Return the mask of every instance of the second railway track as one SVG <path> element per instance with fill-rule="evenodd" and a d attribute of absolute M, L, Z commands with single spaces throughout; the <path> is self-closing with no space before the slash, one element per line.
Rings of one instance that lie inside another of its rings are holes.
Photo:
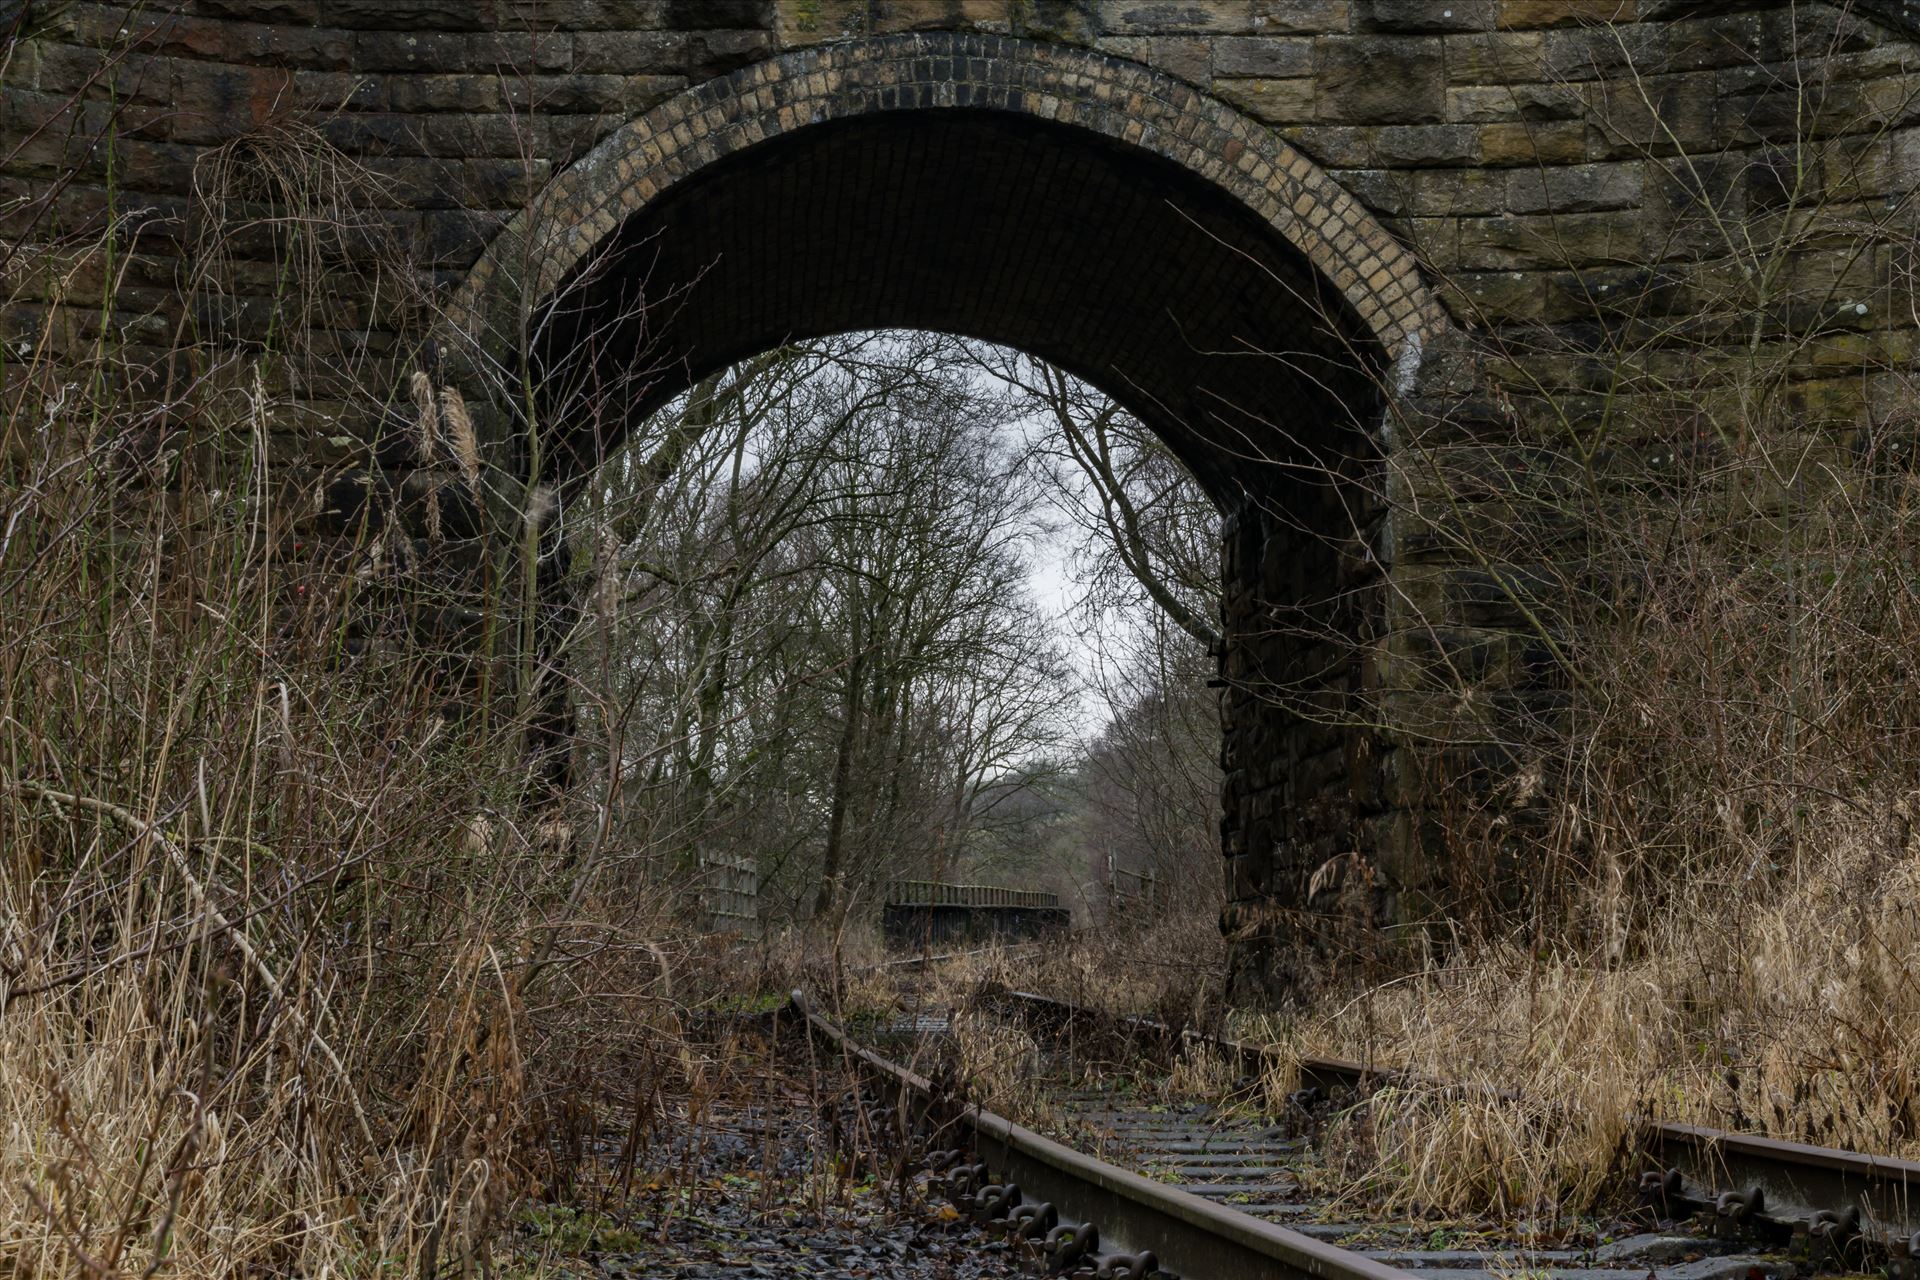
<path fill-rule="evenodd" d="M 1636 1119 L 1631 1139 L 1640 1170 L 1634 1190 L 1642 1216 L 1659 1221 L 1696 1223 L 1705 1242 L 1745 1244 L 1792 1263 L 1796 1270 L 1848 1271 L 1872 1264 L 1903 1280 L 1920 1280 L 1920 1162 L 1673 1122 Z M 1463 1087 L 1340 1059 L 1306 1056 L 1298 1060 L 1300 1087 L 1289 1102 L 1305 1111 L 1326 1106 L 1331 1099 L 1383 1084 L 1407 1084 L 1435 1091 Z M 985 997 L 1003 1009 L 1056 1026 L 1107 1016 L 1033 993 L 1001 990 Z M 1204 1045 L 1249 1072 L 1259 1071 L 1265 1052 L 1261 1045 L 1188 1031 L 1177 1036 L 1183 1043 Z M 1142 1018 L 1107 1019 L 1135 1032 L 1168 1037 L 1171 1029 Z"/>
<path fill-rule="evenodd" d="M 1306 1115 L 1276 1116 L 1204 1102 L 1170 1103 L 1069 1072 L 1045 1094 L 1050 1136 L 975 1107 L 958 1106 L 952 1088 L 859 1044 L 833 1021 L 806 1011 L 812 1032 L 862 1066 L 889 1113 L 925 1132 L 922 1154 L 938 1165 L 931 1184 L 961 1211 L 991 1223 L 1050 1273 L 1105 1278 L 1172 1274 L 1194 1280 L 1281 1276 L 1350 1280 L 1750 1280 L 1828 1272 L 1878 1271 L 1896 1280 L 1920 1280 L 1920 1164 L 1681 1126 L 1662 1126 L 1642 1133 L 1649 1167 L 1638 1188 L 1639 1209 L 1547 1237 L 1516 1224 L 1483 1223 L 1470 1230 L 1344 1212 L 1329 1202 L 1301 1123 Z M 1172 1034 L 1145 1020 L 1108 1018 L 1030 993 L 1000 992 L 990 1002 L 1000 1016 L 1020 1020 L 1057 1056 L 1078 1024 L 1097 1022 L 1138 1037 Z M 1307 1059 L 1287 1109 L 1304 1112 L 1378 1083 L 1386 1074 L 1332 1059 Z M 914 1061 L 949 1062 L 945 1018 L 916 1011 L 893 1024 L 885 1048 Z M 1249 1076 L 1261 1069 L 1259 1047 L 1190 1033 Z"/>

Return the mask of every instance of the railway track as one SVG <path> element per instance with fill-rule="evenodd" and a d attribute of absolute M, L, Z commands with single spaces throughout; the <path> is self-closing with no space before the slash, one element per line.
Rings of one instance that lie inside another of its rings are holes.
<path fill-rule="evenodd" d="M 1713 1240 L 1744 1241 L 1791 1256 L 1803 1267 L 1834 1270 L 1878 1262 L 1903 1280 L 1920 1280 L 1920 1162 L 1643 1118 L 1636 1122 L 1635 1140 L 1642 1170 L 1634 1190 L 1644 1209 L 1664 1220 L 1696 1219 L 1709 1225 Z M 1291 1102 L 1306 1112 L 1378 1084 L 1408 1082 L 1431 1088 L 1447 1085 L 1342 1059 L 1308 1056 L 1299 1061 L 1300 1085 Z M 988 994 L 989 1001 L 1055 1027 L 1104 1016 L 1031 992 L 1001 991 Z M 1265 1051 L 1257 1044 L 1184 1030 L 1181 1041 L 1206 1045 L 1252 1073 L 1259 1070 Z M 1171 1029 L 1143 1018 L 1113 1019 L 1133 1031 L 1167 1037 Z"/>
<path fill-rule="evenodd" d="M 794 996 L 813 1033 L 865 1072 L 884 1116 L 929 1165 L 931 1191 L 995 1227 L 1052 1273 L 1109 1278 L 1172 1274 L 1194 1280 L 1279 1276 L 1348 1280 L 1752 1280 L 1827 1272 L 1881 1271 L 1893 1280 L 1920 1280 L 1920 1164 L 1680 1125 L 1641 1124 L 1639 1138 L 1647 1171 L 1636 1188 L 1639 1211 L 1548 1241 L 1511 1228 L 1446 1233 L 1427 1221 L 1351 1220 L 1312 1192 L 1315 1152 L 1300 1130 L 1313 1114 L 1393 1078 L 1394 1074 L 1335 1059 L 1307 1059 L 1284 1118 L 1193 1102 L 1176 1106 L 1079 1077 L 1046 1092 L 1052 1136 L 960 1103 L 951 1085 L 891 1061 Z M 1019 1020 L 1066 1057 L 1080 1027 L 1165 1040 L 1175 1033 L 1148 1020 L 1112 1018 L 1030 993 L 1002 991 L 987 998 L 997 1015 Z M 894 1025 L 890 1039 L 906 1057 L 939 1060 L 945 1018 L 914 1013 Z M 1255 1079 L 1264 1059 L 1258 1045 L 1185 1032 L 1177 1038 L 1202 1043 Z"/>

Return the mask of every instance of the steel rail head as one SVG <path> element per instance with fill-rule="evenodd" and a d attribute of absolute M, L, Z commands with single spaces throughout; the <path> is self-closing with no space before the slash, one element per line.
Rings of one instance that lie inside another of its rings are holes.
<path fill-rule="evenodd" d="M 1285 1277 L 1297 1280 L 1413 1280 L 1412 1274 L 1083 1154 L 993 1113 L 976 1107 L 965 1110 L 958 1120 L 971 1134 L 978 1162 L 962 1165 L 947 1177 L 947 1192 L 961 1212 L 972 1212 L 971 1195 L 990 1184 L 984 1165 L 997 1171 L 1003 1185 L 1017 1183 L 1025 1197 L 1054 1209 L 1056 1223 L 1046 1235 L 1049 1260 L 1057 1275 L 1086 1264 L 1095 1273 L 1112 1258 L 1094 1258 L 1102 1233 L 1134 1250 L 1112 1275 L 1129 1276 L 1134 1266 L 1164 1267 L 1178 1274 L 1228 1279 Z M 813 1031 L 889 1089 L 909 1091 L 915 1106 L 926 1107 L 935 1094 L 930 1080 L 855 1043 L 842 1027 L 812 1010 L 803 993 L 795 991 L 792 1005 Z M 1071 1212 L 1076 1223 L 1061 1221 Z"/>
<path fill-rule="evenodd" d="M 1640 1148 L 1658 1167 L 1639 1178 L 1642 1200 L 1668 1217 L 1677 1211 L 1728 1210 L 1718 1216 L 1728 1223 L 1813 1232 L 1816 1218 L 1822 1227 L 1815 1239 L 1832 1240 L 1836 1227 L 1851 1220 L 1858 1225 L 1853 1239 L 1867 1239 L 1897 1262 L 1906 1241 L 1920 1238 L 1920 1161 L 1812 1145 L 1642 1117 L 1634 1120 Z M 1300 1086 L 1289 1099 L 1308 1111 L 1328 1100 L 1335 1089 L 1360 1089 L 1376 1082 L 1457 1091 L 1460 1084 L 1332 1057 L 1301 1057 Z M 1063 1020 L 1101 1015 L 1036 993 L 1002 990 L 991 994 Z M 1263 1059 L 1264 1045 L 1186 1030 L 1183 1039 L 1205 1042 L 1251 1067 Z M 1171 1035 L 1171 1028 L 1148 1018 L 1111 1019 L 1144 1031 Z M 1524 1102 L 1516 1092 L 1488 1087 L 1490 1096 Z M 1920 1258 L 1904 1264 L 1911 1273 L 1920 1273 Z"/>

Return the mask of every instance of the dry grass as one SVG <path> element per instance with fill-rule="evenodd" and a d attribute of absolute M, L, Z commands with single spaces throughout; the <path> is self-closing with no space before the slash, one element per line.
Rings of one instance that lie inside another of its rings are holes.
<path fill-rule="evenodd" d="M 1006 985 L 1034 990 L 1089 1007 L 1154 1018 L 1176 1028 L 1216 1025 L 1224 1013 L 1226 946 L 1213 911 L 1197 910 L 1158 918 L 1140 925 L 1118 923 L 1074 935 L 1065 945 L 1044 947 L 1036 953 L 1008 958 Z"/>
<path fill-rule="evenodd" d="M 1327 1126 L 1328 1189 L 1381 1211 L 1527 1216 L 1543 1229 L 1604 1204 L 1623 1187 L 1630 1119 L 1648 1116 L 1880 1152 L 1920 1156 L 1920 1040 L 1905 1030 L 1920 1024 L 1920 848 L 1888 845 L 1885 823 L 1862 821 L 1855 807 L 1837 804 L 1806 813 L 1807 852 L 1767 876 L 1732 882 L 1724 861 L 1698 857 L 1670 875 L 1653 905 L 1592 892 L 1558 945 L 1532 948 L 1507 935 L 1470 944 L 1418 971 L 1281 1015 L 1235 1014 L 1229 1030 L 1272 1045 L 1264 1089 L 1269 1110 L 1281 1110 L 1303 1054 L 1352 1058 L 1470 1087 L 1433 1090 L 1405 1083 L 1354 1101 Z M 1155 1014 L 1190 1008 L 1189 970 L 1133 964 L 1113 938 L 1083 939 L 1021 966 L 1007 980 L 1093 1006 Z M 1224 1097 L 1232 1085 L 1214 1063 L 1187 1054 L 1165 1086 L 1179 1096 Z M 1615 922 L 1616 933 L 1595 926 L 1597 916 Z"/>
<path fill-rule="evenodd" d="M 1059 1119 L 1045 1097 L 1044 1062 L 1039 1044 L 1027 1031 L 985 1010 L 961 1009 L 951 1022 L 951 1036 L 959 1071 L 970 1101 L 1022 1124 L 1037 1127 L 1053 1125 Z"/>
<path fill-rule="evenodd" d="M 1237 1059 L 1203 1041 L 1185 1044 L 1176 1054 L 1171 1069 L 1157 1084 L 1159 1095 L 1168 1101 L 1193 1099 L 1208 1100 L 1228 1100 L 1239 1091 L 1242 1077 L 1241 1065 Z"/>
<path fill-rule="evenodd" d="M 209 160 L 193 291 L 223 295 L 232 240 L 282 236 L 289 256 L 276 327 L 244 344 L 186 338 L 165 354 L 124 342 L 157 326 L 89 324 L 119 270 L 139 260 L 122 227 L 25 246 L 10 259 L 6 296 L 73 321 L 93 340 L 7 350 L 0 378 L 0 1275 L 345 1274 L 480 1267 L 518 1201 L 565 1194 L 604 1115 L 624 1113 L 635 1127 L 694 1070 L 679 1027 L 683 1010 L 726 982 L 725 957 L 685 945 L 668 901 L 559 840 L 527 808 L 522 726 L 478 709 L 459 651 L 421 626 L 440 602 L 412 567 L 438 553 L 436 530 L 404 530 L 381 515 L 343 532 L 316 531 L 315 492 L 268 463 L 284 429 L 341 429 L 304 420 L 293 386 L 361 374 L 270 338 L 324 329 L 349 276 L 376 293 L 388 284 L 344 215 L 343 177 L 310 133 L 270 133 Z M 401 390 L 368 382 L 357 393 L 375 407 Z"/>
<path fill-rule="evenodd" d="M 1337 1117 L 1329 1134 L 1331 1165 L 1344 1182 L 1393 1207 L 1424 1206 L 1446 1212 L 1579 1212 L 1619 1190 L 1630 1118 L 1647 1116 L 1910 1157 L 1920 1152 L 1920 1040 L 1905 1032 L 1920 1019 L 1920 855 L 1890 856 L 1879 840 L 1854 840 L 1812 857 L 1764 898 L 1751 888 L 1737 898 L 1718 879 L 1675 888 L 1673 911 L 1639 940 L 1632 960 L 1540 955 L 1499 941 L 1466 949 L 1448 962 L 1287 1019 L 1246 1018 L 1242 1030 L 1280 1045 L 1275 1089 L 1283 1092 L 1300 1054 L 1322 1054 L 1406 1067 L 1430 1078 L 1486 1086 L 1485 1094 L 1405 1086 L 1382 1089 Z"/>
<path fill-rule="evenodd" d="M 426 661 L 404 643 L 342 664 L 328 622 L 353 583 L 355 563 L 284 559 L 295 539 L 274 496 L 188 475 L 169 502 L 128 490 L 83 443 L 67 458 L 50 448 L 26 481 L 0 494 L 0 521 L 14 531 L 0 555 L 0 1143 L 0 1270 L 12 1274 L 364 1273 L 384 1265 L 476 1264 L 518 1200 L 564 1188 L 598 1116 L 685 1076 L 671 974 L 698 1000 L 701 965 L 675 939 L 662 895 L 576 895 L 573 865 L 511 820 L 518 769 L 498 738 L 443 718 Z"/>

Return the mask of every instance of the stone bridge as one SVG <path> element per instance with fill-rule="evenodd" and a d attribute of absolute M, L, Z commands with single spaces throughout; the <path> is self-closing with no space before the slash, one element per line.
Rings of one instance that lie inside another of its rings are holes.
<path fill-rule="evenodd" d="M 1621 328 L 1687 317 L 1738 265 L 1728 222 L 1793 214 L 1810 178 L 1824 200 L 1885 221 L 1920 169 L 1915 43 L 1901 2 L 1598 0 L 207 0 L 128 5 L 11 5 L 22 38 L 5 73 L 5 200 L 41 202 L 65 231 L 120 215 L 131 237 L 109 325 L 162 376 L 183 316 L 204 336 L 244 342 L 277 315 L 274 243 L 241 244 L 218 296 L 193 296 L 194 188 L 230 171 L 250 139 L 323 138 L 362 175 L 327 206 L 353 247 L 332 257 L 325 312 L 305 312 L 274 447 L 283 478 L 351 505 L 354 487 L 406 464 L 394 425 L 412 369 L 459 388 L 479 416 L 496 506 L 564 499 L 631 422 L 714 370 L 789 339 L 871 327 L 937 328 L 1021 347 L 1100 385 L 1157 429 L 1217 498 L 1225 519 L 1222 838 L 1239 984 L 1278 989 L 1299 978 L 1289 945 L 1340 870 L 1382 923 L 1414 923 L 1444 901 L 1450 871 L 1430 832 L 1441 684 L 1424 684 L 1431 661 L 1470 671 L 1483 708 L 1449 767 L 1498 773 L 1502 721 L 1551 704 L 1558 690 L 1536 615 L 1509 585 L 1528 557 L 1472 555 L 1414 518 L 1419 490 L 1390 465 L 1409 440 L 1471 452 L 1544 404 L 1573 417 L 1606 411 L 1605 348 Z M 1844 434 L 1874 420 L 1884 355 L 1913 347 L 1895 297 L 1909 263 L 1892 239 L 1841 243 L 1799 242 L 1787 266 L 1830 334 L 1782 373 L 1806 420 Z M 84 344 L 104 322 L 100 301 L 29 280 L 7 315 L 7 340 Z M 1512 468 L 1448 501 L 1497 504 Z M 7 235 L 43 234 L 14 204 Z"/>

